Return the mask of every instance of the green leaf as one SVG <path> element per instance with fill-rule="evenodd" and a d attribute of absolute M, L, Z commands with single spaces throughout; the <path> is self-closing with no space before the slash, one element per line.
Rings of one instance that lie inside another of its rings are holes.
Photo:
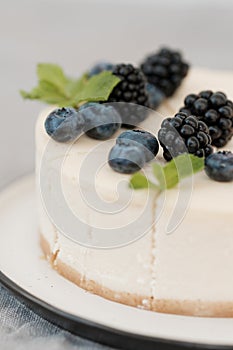
<path fill-rule="evenodd" d="M 69 79 L 66 85 L 66 90 L 69 96 L 71 96 L 75 97 L 84 87 L 87 82 L 88 79 L 86 74 L 85 74 L 79 79 Z"/>
<path fill-rule="evenodd" d="M 148 178 L 141 173 L 140 172 L 137 172 L 131 177 L 130 182 L 130 187 L 134 188 L 135 189 L 152 188 L 157 188 L 157 186 L 151 182 Z"/>
<path fill-rule="evenodd" d="M 80 91 L 80 93 L 76 95 L 75 101 L 78 103 L 86 101 L 91 101 L 95 102 L 100 101 L 107 101 L 114 87 L 120 82 L 120 78 L 119 78 L 115 76 L 109 71 L 104 71 L 94 76 L 89 79 L 85 85 Z"/>
<path fill-rule="evenodd" d="M 66 95 L 65 91 L 65 87 L 67 83 L 68 79 L 65 76 L 63 72 L 62 68 L 55 64 L 47 63 L 41 63 L 37 65 L 37 72 L 38 80 L 41 81 L 45 81 L 53 85 L 57 88 L 57 90 L 61 92 L 62 94 Z"/>
<path fill-rule="evenodd" d="M 30 92 L 20 91 L 22 97 L 27 99 L 38 100 L 51 104 L 56 104 L 62 107 L 69 106 L 78 107 L 80 103 L 92 101 L 107 101 L 113 89 L 121 80 L 108 71 L 103 72 L 89 79 L 86 73 L 79 79 L 71 79 L 66 76 L 65 75 L 61 67 L 57 65 L 48 63 L 44 64 L 40 63 L 37 67 L 38 83 L 37 87 L 33 88 Z"/>
<path fill-rule="evenodd" d="M 45 81 L 41 81 L 38 86 L 28 93 L 24 91 L 20 91 L 22 97 L 27 99 L 36 100 L 41 100 L 47 103 L 52 104 L 60 104 L 67 99 L 66 98 L 62 93 L 60 93 L 54 85 L 50 83 Z"/>
<path fill-rule="evenodd" d="M 165 189 L 166 187 L 166 183 L 165 178 L 164 169 L 162 165 L 158 163 L 153 163 L 152 166 L 153 174 L 157 180 L 159 185 L 160 190 L 161 189 Z"/>
<path fill-rule="evenodd" d="M 197 172 L 202 171 L 204 168 L 204 158 L 200 158 L 195 156 L 191 154 L 186 153 L 181 155 L 174 158 L 164 166 L 163 171 L 164 169 L 165 187 L 166 189 L 170 189 L 174 187 L 183 179 L 187 177 L 191 176 Z"/>
<path fill-rule="evenodd" d="M 136 174 L 131 177 L 130 183 L 131 185 L 133 180 L 133 188 L 137 189 L 141 188 L 154 187 L 162 191 L 173 188 L 183 179 L 203 170 L 204 168 L 204 158 L 200 158 L 190 154 L 183 154 L 174 158 L 164 166 L 158 163 L 153 163 L 152 166 L 153 174 L 157 180 L 158 186 L 151 184 L 154 186 L 150 186 L 151 182 L 148 181 L 148 180 L 143 174 L 139 173 Z"/>

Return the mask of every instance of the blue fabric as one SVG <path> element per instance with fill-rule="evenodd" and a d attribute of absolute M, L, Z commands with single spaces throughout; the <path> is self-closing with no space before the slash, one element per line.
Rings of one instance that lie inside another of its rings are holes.
<path fill-rule="evenodd" d="M 21 303 L 4 288 L 0 286 L 0 350 L 26 350 L 30 349 L 35 350 L 47 349 L 52 350 L 72 350 L 76 349 L 87 350 L 105 350 L 110 348 L 108 348 L 73 335 L 57 327 L 40 317 L 31 310 Z"/>

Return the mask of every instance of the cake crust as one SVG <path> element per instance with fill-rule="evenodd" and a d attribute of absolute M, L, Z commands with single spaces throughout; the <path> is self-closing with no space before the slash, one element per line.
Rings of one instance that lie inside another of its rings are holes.
<path fill-rule="evenodd" d="M 46 258 L 54 269 L 62 276 L 83 289 L 87 291 L 112 301 L 127 305 L 161 313 L 165 313 L 178 315 L 202 317 L 231 318 L 233 317 L 233 302 L 212 302 L 197 300 L 185 300 L 159 299 L 155 300 L 152 296 L 150 300 L 145 296 L 123 292 L 117 292 L 102 286 L 94 281 L 83 278 L 79 272 L 67 264 L 56 258 L 58 254 L 53 252 L 48 242 L 42 233 L 40 233 L 40 246 Z"/>
<path fill-rule="evenodd" d="M 46 259 L 48 260 L 52 267 L 54 269 L 61 275 L 67 279 L 81 288 L 87 291 L 100 296 L 106 299 L 130 306 L 136 307 L 147 310 L 152 310 L 152 296 L 150 301 L 147 296 L 146 296 L 124 292 L 116 292 L 108 288 L 104 287 L 92 280 L 88 280 L 82 277 L 80 273 L 57 257 L 57 253 L 53 253 L 53 252 L 48 242 L 42 233 L 40 233 L 40 245 L 44 254 Z"/>

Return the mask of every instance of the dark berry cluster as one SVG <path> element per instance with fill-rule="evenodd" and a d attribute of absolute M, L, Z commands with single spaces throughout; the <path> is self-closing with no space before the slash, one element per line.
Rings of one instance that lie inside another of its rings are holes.
<path fill-rule="evenodd" d="M 233 102 L 227 99 L 227 96 L 222 92 L 214 92 L 207 90 L 201 92 L 198 94 L 191 94 L 186 97 L 184 102 L 185 106 L 180 109 L 180 111 L 184 112 L 188 115 L 194 114 L 201 120 L 205 122 L 209 128 L 209 132 L 211 136 L 212 140 L 212 145 L 219 147 L 224 147 L 231 138 L 233 134 Z"/>
<path fill-rule="evenodd" d="M 184 62 L 180 53 L 176 51 L 171 50 L 167 48 L 162 48 L 158 53 L 148 56 L 141 66 L 142 71 L 147 76 L 148 82 L 152 84 L 162 91 L 166 96 L 170 96 L 174 93 L 177 88 L 181 83 L 183 79 L 187 74 L 189 66 L 186 62 Z"/>
<path fill-rule="evenodd" d="M 184 153 L 190 153 L 195 155 L 199 157 L 206 157 L 210 155 L 213 151 L 211 144 L 211 139 L 207 125 L 203 121 L 199 121 L 196 116 L 188 116 L 184 113 L 181 112 L 176 114 L 173 118 L 168 118 L 163 121 L 160 129 L 158 135 L 159 140 L 164 152 L 163 154 L 165 159 L 169 161 L 174 157 Z"/>
<path fill-rule="evenodd" d="M 146 89 L 146 78 L 142 71 L 130 64 L 119 64 L 113 67 L 113 74 L 117 76 L 121 79 L 120 83 L 115 87 L 110 95 L 108 102 L 122 102 L 122 104 L 116 104 L 116 107 L 120 114 L 123 122 L 123 126 L 129 127 L 133 127 L 145 119 L 148 115 L 148 111 L 145 107 L 149 107 L 148 96 Z"/>

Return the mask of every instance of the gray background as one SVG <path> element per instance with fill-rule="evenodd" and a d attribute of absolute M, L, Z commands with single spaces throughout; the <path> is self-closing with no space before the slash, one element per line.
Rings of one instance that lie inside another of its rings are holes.
<path fill-rule="evenodd" d="M 35 68 L 37 62 L 55 62 L 61 64 L 67 73 L 77 76 L 94 62 L 104 58 L 116 62 L 124 61 L 138 63 L 144 55 L 158 48 L 161 44 L 165 44 L 182 49 L 189 61 L 194 65 L 226 69 L 233 69 L 233 49 L 232 45 L 233 25 L 232 16 L 233 4 L 232 0 L 175 0 L 171 1 L 135 0 L 82 1 L 78 0 L 0 0 L 0 42 L 1 52 L 0 57 L 1 97 L 0 158 L 1 162 L 0 181 L 0 188 L 22 174 L 33 170 L 34 154 L 34 126 L 38 113 L 43 106 L 39 103 L 22 100 L 18 92 L 20 88 L 29 89 L 36 84 Z"/>

